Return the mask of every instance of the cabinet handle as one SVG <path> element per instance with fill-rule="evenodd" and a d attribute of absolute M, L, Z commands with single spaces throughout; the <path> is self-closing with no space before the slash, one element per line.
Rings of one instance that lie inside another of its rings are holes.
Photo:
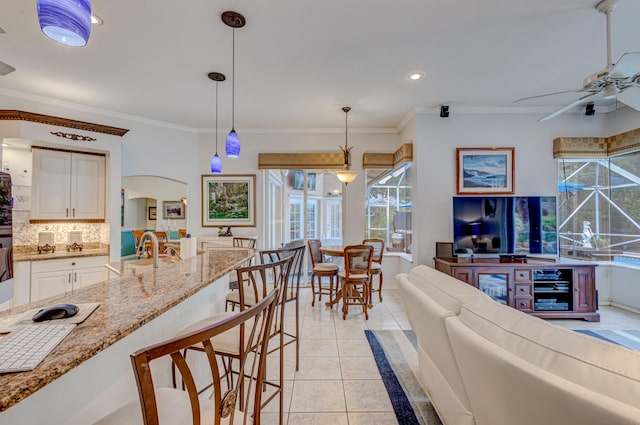
<path fill-rule="evenodd" d="M 580 292 L 580 288 L 575 288 L 575 292 Z"/>
<path fill-rule="evenodd" d="M 77 283 L 77 274 L 78 273 L 74 272 L 74 283 Z"/>
<path fill-rule="evenodd" d="M 75 217 L 75 208 L 72 208 L 72 217 Z"/>
<path fill-rule="evenodd" d="M 525 302 L 521 302 L 520 305 L 521 307 L 525 307 L 526 305 L 526 303 Z"/>
<path fill-rule="evenodd" d="M 69 217 L 69 208 L 67 208 L 66 211 L 66 217 Z"/>
<path fill-rule="evenodd" d="M 71 273 L 69 273 L 68 276 L 68 283 L 71 283 Z"/>

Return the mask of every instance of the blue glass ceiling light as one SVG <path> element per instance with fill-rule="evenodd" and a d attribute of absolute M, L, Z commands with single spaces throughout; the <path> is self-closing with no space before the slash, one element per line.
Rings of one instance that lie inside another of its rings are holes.
<path fill-rule="evenodd" d="M 40 25 L 42 32 L 48 37 L 53 40 L 66 45 L 78 47 L 85 46 L 89 38 L 91 30 L 91 7 L 90 0 L 37 0 L 37 12 Z"/>
<path fill-rule="evenodd" d="M 216 82 L 216 89 L 215 104 L 216 108 L 215 117 L 215 131 L 216 147 L 216 151 L 214 155 L 211 160 L 211 173 L 218 174 L 222 172 L 222 162 L 217 150 L 218 144 L 218 83 L 225 80 L 226 77 L 223 74 L 215 72 L 212 72 L 207 75 L 210 79 Z"/>
<path fill-rule="evenodd" d="M 238 158 L 240 153 L 240 141 L 236 131 L 232 128 L 226 139 L 225 149 L 226 151 L 226 156 L 230 158 Z"/>
<path fill-rule="evenodd" d="M 240 141 L 234 127 L 235 122 L 235 118 L 234 114 L 235 110 L 235 34 L 235 28 L 240 28 L 245 26 L 246 22 L 245 17 L 236 12 L 231 11 L 227 11 L 222 14 L 222 21 L 233 29 L 232 46 L 232 128 L 227 137 L 225 147 L 227 157 L 232 158 L 238 158 L 240 153 Z"/>

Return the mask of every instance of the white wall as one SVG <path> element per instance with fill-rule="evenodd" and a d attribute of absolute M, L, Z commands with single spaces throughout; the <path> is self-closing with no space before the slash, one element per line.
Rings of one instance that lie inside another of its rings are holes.
<path fill-rule="evenodd" d="M 222 158 L 224 174 L 256 174 L 257 200 L 257 228 L 233 228 L 234 234 L 249 234 L 261 236 L 263 223 L 260 209 L 263 204 L 263 194 L 261 190 L 263 186 L 262 172 L 257 169 L 259 153 L 316 152 L 340 152 L 339 146 L 344 146 L 344 132 L 334 131 L 307 133 L 303 132 L 297 133 L 289 132 L 247 133 L 239 132 L 242 145 L 240 158 L 235 159 L 226 158 L 224 154 L 224 141 L 226 134 L 218 135 L 219 153 Z M 349 145 L 354 146 L 351 156 L 351 168 L 359 172 L 358 178 L 346 187 L 347 219 L 345 223 L 346 242 L 362 241 L 365 230 L 365 181 L 362 166 L 362 153 L 367 152 L 394 152 L 401 144 L 397 133 L 365 133 L 349 131 Z M 199 141 L 198 174 L 210 174 L 210 160 L 215 151 L 215 134 L 201 134 Z M 189 222 L 196 234 L 211 236 L 217 234 L 218 228 L 202 228 L 201 211 L 194 208 L 188 208 Z M 194 189 L 201 192 L 200 176 L 198 176 L 198 182 Z M 201 199 L 195 203 L 201 206 Z M 198 192 L 198 198 L 202 197 Z"/>
<path fill-rule="evenodd" d="M 414 145 L 415 180 L 414 197 L 414 238 L 419 242 L 414 253 L 419 264 L 432 264 L 436 241 L 451 241 L 453 232 L 452 213 L 452 197 L 456 195 L 456 147 L 515 147 L 515 195 L 557 195 L 557 163 L 552 155 L 553 139 L 557 137 L 598 136 L 605 134 L 605 116 L 597 115 L 587 121 L 583 115 L 567 114 L 543 123 L 537 123 L 538 115 L 516 114 L 456 114 L 453 107 L 449 118 L 442 118 L 434 114 L 416 114 L 416 138 Z"/>

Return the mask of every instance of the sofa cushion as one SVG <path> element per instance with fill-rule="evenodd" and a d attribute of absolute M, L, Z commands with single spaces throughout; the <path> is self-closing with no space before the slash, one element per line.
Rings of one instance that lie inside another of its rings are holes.
<path fill-rule="evenodd" d="M 459 317 L 464 324 L 490 342 L 496 344 L 525 361 L 573 383 L 633 406 L 640 406 L 640 353 L 599 339 L 588 336 L 557 326 L 488 299 L 477 299 L 464 305 Z"/>
<path fill-rule="evenodd" d="M 426 265 L 419 265 L 409 271 L 409 279 L 418 287 L 425 292 L 444 308 L 453 312 L 459 315 L 462 304 L 478 298 L 488 298 L 486 295 L 472 286 Z"/>

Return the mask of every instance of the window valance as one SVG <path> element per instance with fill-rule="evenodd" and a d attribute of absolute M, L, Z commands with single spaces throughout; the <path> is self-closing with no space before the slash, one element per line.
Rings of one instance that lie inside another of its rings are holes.
<path fill-rule="evenodd" d="M 363 169 L 394 169 L 398 164 L 412 162 L 413 158 L 413 154 L 412 143 L 405 143 L 393 153 L 369 153 L 365 152 L 363 155 Z"/>
<path fill-rule="evenodd" d="M 636 129 L 630 131 L 604 138 L 592 137 L 563 137 L 554 139 L 553 148 L 553 158 L 605 158 L 616 155 L 640 151 L 640 129 Z"/>

